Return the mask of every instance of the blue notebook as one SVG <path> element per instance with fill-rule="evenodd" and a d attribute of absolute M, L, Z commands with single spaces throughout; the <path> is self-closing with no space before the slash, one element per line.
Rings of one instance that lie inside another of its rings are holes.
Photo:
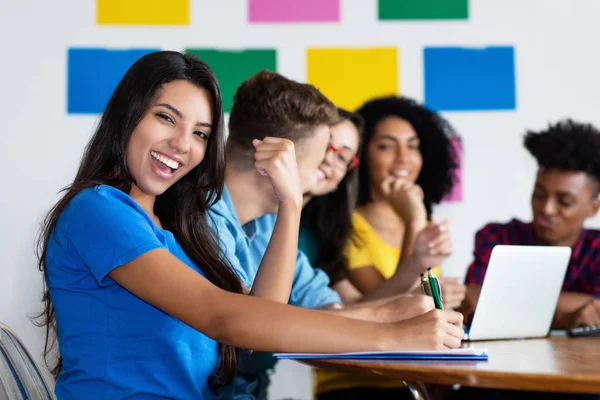
<path fill-rule="evenodd" d="M 274 356 L 278 359 L 328 359 L 359 360 L 426 360 L 449 361 L 488 361 L 487 349 L 466 348 L 458 349 L 438 351 L 405 351 L 383 352 L 360 352 L 331 354 L 321 353 L 275 353 Z"/>

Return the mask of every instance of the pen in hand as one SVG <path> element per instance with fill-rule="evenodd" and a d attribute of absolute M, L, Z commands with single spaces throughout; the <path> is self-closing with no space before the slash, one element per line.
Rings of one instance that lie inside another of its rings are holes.
<path fill-rule="evenodd" d="M 441 292 L 441 287 L 439 281 L 433 274 L 431 268 L 428 268 L 427 273 L 427 277 L 430 288 L 435 305 L 437 309 L 443 310 L 443 302 Z"/>
<path fill-rule="evenodd" d="M 431 288 L 426 276 L 424 275 L 426 274 L 422 273 L 420 274 L 421 278 L 421 289 L 422 293 L 428 296 L 432 296 Z"/>

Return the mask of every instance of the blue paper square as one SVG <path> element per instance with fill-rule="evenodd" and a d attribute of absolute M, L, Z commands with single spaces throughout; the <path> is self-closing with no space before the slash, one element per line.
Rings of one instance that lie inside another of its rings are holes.
<path fill-rule="evenodd" d="M 424 49 L 425 104 L 434 110 L 443 111 L 490 110 L 515 110 L 516 103 L 514 48 L 510 47 L 488 47 L 483 49 L 442 47 L 430 47 Z"/>
<path fill-rule="evenodd" d="M 94 48 L 70 48 L 68 52 L 68 72 L 67 83 L 68 87 L 67 100 L 67 113 L 84 114 L 95 114 L 102 113 L 109 99 L 117 85 L 126 72 L 133 63 L 143 56 L 160 49 L 140 49 L 114 50 Z"/>

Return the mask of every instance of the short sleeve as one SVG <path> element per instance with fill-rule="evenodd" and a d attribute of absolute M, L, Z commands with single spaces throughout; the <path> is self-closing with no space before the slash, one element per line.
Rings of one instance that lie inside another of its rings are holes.
<path fill-rule="evenodd" d="M 343 304 L 338 294 L 329 287 L 329 278 L 322 270 L 313 268 L 305 254 L 301 251 L 298 251 L 296 268 L 289 303 L 293 305 L 305 308 L 321 308 L 328 305 L 335 304 Z"/>
<path fill-rule="evenodd" d="M 129 262 L 151 250 L 165 247 L 158 238 L 148 217 L 132 198 L 116 189 L 101 186 L 83 191 L 74 198 L 64 211 L 59 220 L 59 224 L 64 224 L 67 238 L 73 249 L 87 267 L 99 285 L 105 287 L 108 283 L 104 280 L 112 270 Z"/>

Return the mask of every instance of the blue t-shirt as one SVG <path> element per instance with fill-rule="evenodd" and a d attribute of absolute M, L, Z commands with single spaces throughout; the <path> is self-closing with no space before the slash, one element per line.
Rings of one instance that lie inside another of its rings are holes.
<path fill-rule="evenodd" d="M 251 288 L 268 245 L 276 222 L 276 215 L 268 214 L 249 222 L 242 227 L 237 217 L 229 192 L 225 186 L 222 197 L 218 202 L 209 209 L 209 221 L 217 233 L 225 256 L 229 261 L 246 287 Z M 302 251 L 298 251 L 296 266 L 289 304 L 305 308 L 319 308 L 332 304 L 342 304 L 340 297 L 336 292 L 328 287 L 329 279 L 323 271 L 313 268 L 305 255 Z"/>
<path fill-rule="evenodd" d="M 48 245 L 46 258 L 49 289 L 55 309 L 63 367 L 54 391 L 59 399 L 212 399 L 207 382 L 218 361 L 218 346 L 215 341 L 142 300 L 120 286 L 108 276 L 111 271 L 154 249 L 165 249 L 203 276 L 202 271 L 191 261 L 169 231 L 160 229 L 136 202 L 125 193 L 112 187 L 102 185 L 82 191 L 73 198 L 59 218 Z"/>

